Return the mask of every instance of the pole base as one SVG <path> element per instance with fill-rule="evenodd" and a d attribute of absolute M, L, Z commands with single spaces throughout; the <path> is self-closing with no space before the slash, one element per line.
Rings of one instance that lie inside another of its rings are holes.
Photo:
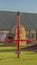
<path fill-rule="evenodd" d="M 14 53 L 19 54 L 21 54 L 20 50 L 18 53 L 18 51 Z"/>

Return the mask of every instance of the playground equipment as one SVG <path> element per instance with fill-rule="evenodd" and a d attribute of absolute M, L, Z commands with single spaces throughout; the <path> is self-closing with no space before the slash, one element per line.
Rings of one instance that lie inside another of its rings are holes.
<path fill-rule="evenodd" d="M 20 12 L 17 12 L 17 40 L 12 39 L 14 40 L 10 39 L 5 39 L 5 42 L 18 42 L 17 49 L 17 53 L 19 59 L 20 57 L 20 52 L 21 54 L 20 49 L 20 41 L 23 41 L 32 42 L 32 40 L 25 40 L 27 39 L 20 40 Z"/>

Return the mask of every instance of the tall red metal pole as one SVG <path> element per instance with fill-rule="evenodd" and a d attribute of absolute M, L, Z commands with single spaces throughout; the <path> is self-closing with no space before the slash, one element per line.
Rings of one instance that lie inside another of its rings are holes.
<path fill-rule="evenodd" d="M 18 59 L 20 56 L 20 14 L 21 13 L 17 12 L 17 33 L 18 37 L 17 35 L 18 43 Z"/>
<path fill-rule="evenodd" d="M 27 40 L 23 39 L 25 40 L 20 40 L 20 14 L 21 13 L 17 12 L 17 40 L 11 40 L 13 39 L 9 40 L 11 39 L 7 39 L 3 42 L 14 42 L 12 41 L 17 42 L 18 42 L 18 47 L 17 45 L 18 49 L 17 48 L 18 59 L 20 56 L 20 52 L 21 54 L 20 49 L 20 41 L 23 41 L 32 42 L 32 40 Z"/>

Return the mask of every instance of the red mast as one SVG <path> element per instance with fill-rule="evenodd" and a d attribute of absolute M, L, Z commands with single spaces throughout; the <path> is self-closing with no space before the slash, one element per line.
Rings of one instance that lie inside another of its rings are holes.
<path fill-rule="evenodd" d="M 18 59 L 20 56 L 20 14 L 21 13 L 17 12 L 17 33 L 18 45 Z"/>

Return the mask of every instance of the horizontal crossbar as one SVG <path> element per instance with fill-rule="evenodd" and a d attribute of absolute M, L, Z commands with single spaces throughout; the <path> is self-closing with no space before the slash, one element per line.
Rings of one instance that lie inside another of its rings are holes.
<path fill-rule="evenodd" d="M 22 41 L 26 42 L 24 41 L 31 42 L 33 41 L 31 40 L 13 40 L 9 39 L 11 40 L 7 39 L 3 42 L 16 42 L 20 41 L 18 42 Z"/>

